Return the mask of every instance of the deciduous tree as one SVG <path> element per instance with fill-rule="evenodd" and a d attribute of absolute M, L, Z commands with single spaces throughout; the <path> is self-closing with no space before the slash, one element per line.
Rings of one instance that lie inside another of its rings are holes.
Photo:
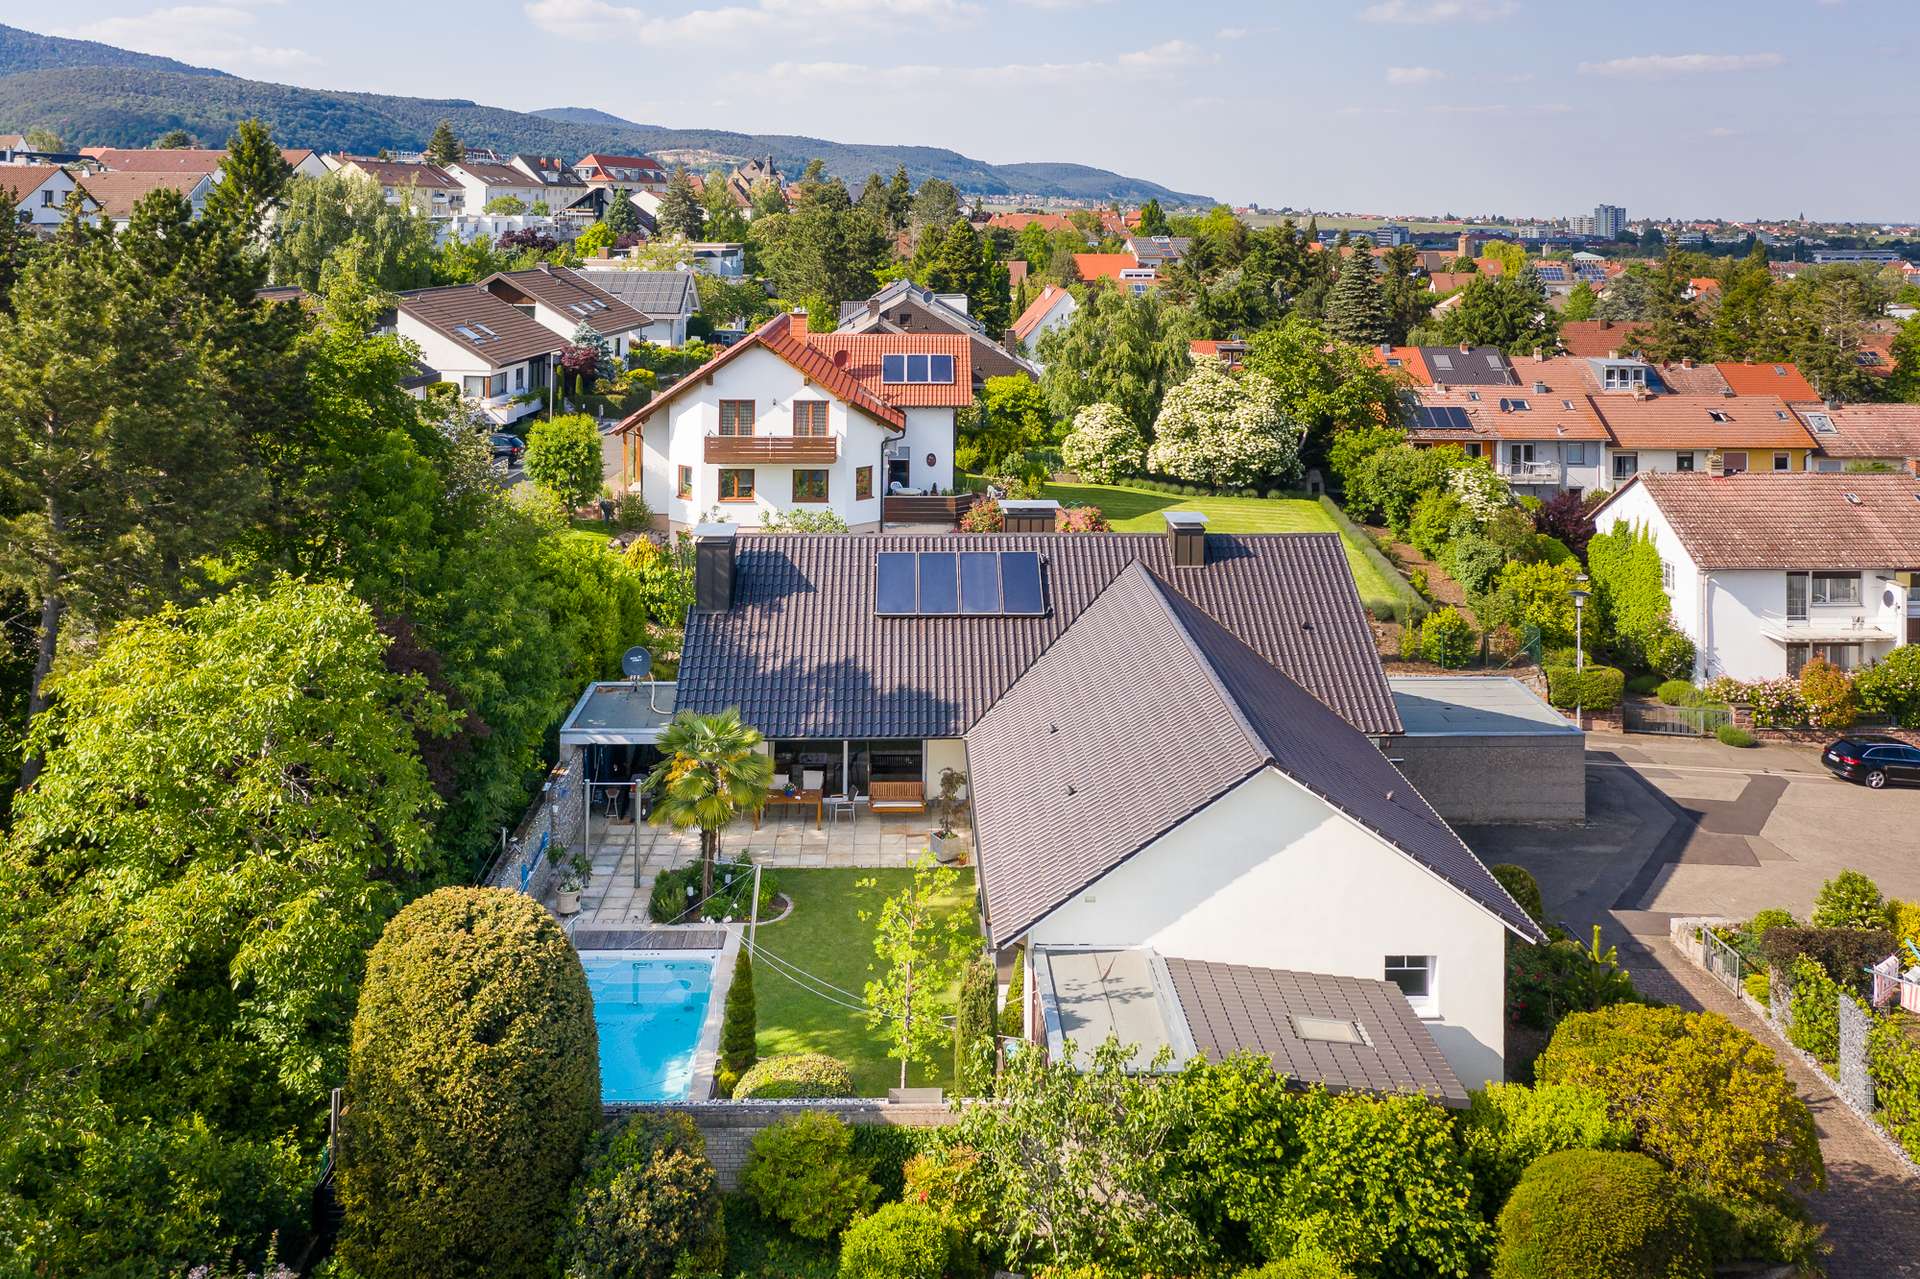
<path fill-rule="evenodd" d="M 868 1023 L 880 1032 L 900 1064 L 900 1087 L 906 1087 L 911 1063 L 932 1064 L 941 1048 L 951 1043 L 951 1034 L 940 1010 L 965 961 L 968 927 L 964 913 L 944 908 L 958 890 L 958 873 L 924 856 L 915 866 L 911 885 L 885 902 L 877 913 L 874 943 L 878 975 L 864 987 Z"/>

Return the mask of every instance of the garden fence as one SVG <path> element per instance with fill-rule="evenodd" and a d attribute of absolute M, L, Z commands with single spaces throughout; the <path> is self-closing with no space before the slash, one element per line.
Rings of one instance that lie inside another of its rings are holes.
<path fill-rule="evenodd" d="M 1685 707 L 1628 703 L 1623 706 L 1623 727 L 1628 731 L 1654 734 L 1701 737 L 1713 736 L 1719 728 L 1733 724 L 1730 707 Z"/>
<path fill-rule="evenodd" d="M 1737 996 L 1743 989 L 1745 960 L 1731 944 L 1720 938 L 1710 927 L 1703 927 L 1701 931 L 1703 964 L 1707 971 Z"/>

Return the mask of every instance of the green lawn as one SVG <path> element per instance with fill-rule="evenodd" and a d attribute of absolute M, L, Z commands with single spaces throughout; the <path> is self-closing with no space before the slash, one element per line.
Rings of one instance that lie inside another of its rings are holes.
<path fill-rule="evenodd" d="M 777 871 L 777 890 L 794 901 L 787 919 L 759 926 L 758 946 L 791 965 L 858 996 L 872 976 L 874 923 L 882 902 L 909 886 L 913 872 L 899 869 L 810 869 Z M 898 1062 L 888 1056 L 879 1032 L 870 1029 L 862 1015 L 803 989 L 764 960 L 754 971 L 758 1024 L 758 1051 L 762 1057 L 798 1051 L 822 1052 L 847 1064 L 861 1096 L 881 1096 L 899 1082 Z M 915 1066 L 909 1079 L 914 1086 L 947 1086 L 951 1075 L 950 1054 L 942 1054 L 932 1067 Z M 971 920 L 974 914 L 974 873 L 961 868 L 959 887 L 948 908 Z M 956 990 L 939 1010 L 943 1016 L 951 1011 L 951 996 Z M 856 886 L 863 880 L 877 881 L 868 887 Z M 863 922 L 858 915 L 864 909 L 871 917 Z"/>
<path fill-rule="evenodd" d="M 1097 505 L 1116 531 L 1159 531 L 1164 527 L 1162 513 L 1168 510 L 1197 510 L 1207 515 L 1210 533 L 1342 532 L 1319 502 L 1308 499 L 1277 499 L 1222 497 L 1185 497 L 1122 485 L 1048 484 L 1044 493 L 1065 505 Z M 1398 596 L 1352 539 L 1341 533 L 1347 559 L 1364 604 L 1371 609 L 1378 604 L 1391 605 Z"/>

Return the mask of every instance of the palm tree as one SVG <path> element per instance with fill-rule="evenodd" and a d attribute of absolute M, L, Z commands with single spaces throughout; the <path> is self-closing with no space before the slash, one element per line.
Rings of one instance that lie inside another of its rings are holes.
<path fill-rule="evenodd" d="M 698 828 L 701 836 L 702 901 L 711 896 L 722 827 L 743 812 L 758 812 L 765 804 L 773 766 L 771 758 L 760 750 L 764 740 L 761 732 L 743 723 L 736 708 L 708 716 L 685 711 L 674 718 L 657 740 L 663 757 L 650 773 L 646 784 L 656 797 L 648 820 L 653 824 L 666 824 L 678 829 Z"/>

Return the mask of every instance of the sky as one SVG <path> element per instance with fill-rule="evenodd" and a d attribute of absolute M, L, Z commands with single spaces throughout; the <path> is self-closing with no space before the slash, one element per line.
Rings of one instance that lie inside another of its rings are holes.
<path fill-rule="evenodd" d="M 0 21 L 52 34 L 92 39 L 258 78 L 313 87 L 467 99 L 517 110 L 586 105 L 643 123 L 947 147 L 989 162 L 1062 161 L 1090 164 L 1236 203 L 1396 215 L 1564 216 L 1614 202 L 1634 215 L 1920 221 L 1919 5 L 1909 0 L 1359 0 L 1206 6 L 1123 0 L 461 0 L 213 0 L 177 5 L 101 0 L 64 9 L 36 0 L 0 0 Z"/>

